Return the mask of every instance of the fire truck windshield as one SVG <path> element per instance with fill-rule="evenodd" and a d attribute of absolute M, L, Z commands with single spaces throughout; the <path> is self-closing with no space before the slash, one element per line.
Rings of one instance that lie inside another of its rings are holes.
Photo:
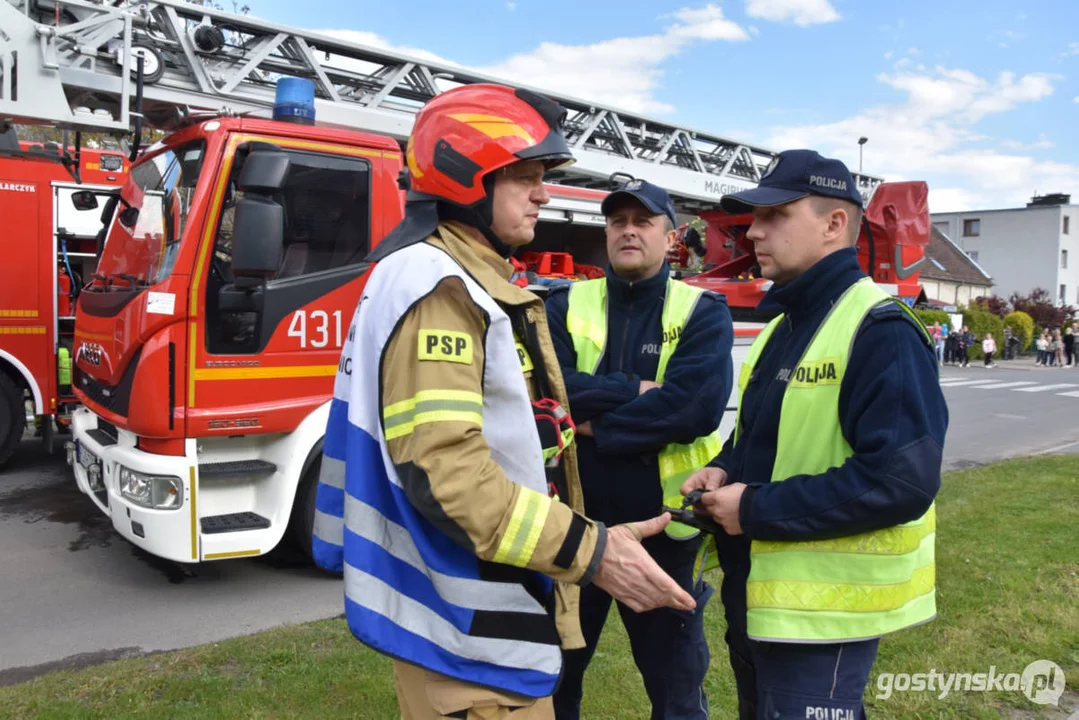
<path fill-rule="evenodd" d="M 151 286 L 167 278 L 174 266 L 204 159 L 205 142 L 198 140 L 145 157 L 132 167 L 128 180 L 121 193 L 120 200 L 91 289 L 112 291 Z"/>

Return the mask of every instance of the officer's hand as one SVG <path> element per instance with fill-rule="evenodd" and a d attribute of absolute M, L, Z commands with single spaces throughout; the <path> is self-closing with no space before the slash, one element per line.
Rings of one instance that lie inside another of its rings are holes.
<path fill-rule="evenodd" d="M 716 490 L 722 486 L 728 481 L 727 472 L 721 468 L 711 467 L 705 467 L 692 474 L 684 483 L 681 487 L 680 492 L 684 497 L 695 490 L 702 490 L 706 492 Z"/>
<path fill-rule="evenodd" d="M 701 495 L 700 505 L 731 535 L 742 535 L 742 529 L 740 525 L 739 514 L 741 498 L 746 486 L 742 483 L 735 483 Z"/>
<path fill-rule="evenodd" d="M 653 381 L 641 380 L 639 388 L 639 395 L 642 395 L 646 392 L 653 389 L 658 389 L 662 387 L 662 383 L 657 383 Z"/>
<path fill-rule="evenodd" d="M 670 521 L 670 515 L 666 514 L 650 520 L 613 526 L 608 529 L 606 547 L 599 567 L 593 579 L 594 584 L 636 612 L 642 612 L 661 607 L 668 607 L 687 611 L 695 609 L 695 600 L 657 565 L 641 544 L 642 538 L 660 533 Z"/>

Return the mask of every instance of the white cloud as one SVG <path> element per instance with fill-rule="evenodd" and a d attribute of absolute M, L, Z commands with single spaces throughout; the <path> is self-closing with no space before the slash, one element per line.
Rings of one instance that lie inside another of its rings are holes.
<path fill-rule="evenodd" d="M 725 17 L 720 7 L 710 4 L 703 7 L 679 10 L 670 16 L 675 22 L 661 34 L 616 38 L 589 45 L 569 45 L 547 42 L 528 52 L 518 54 L 492 65 L 477 70 L 518 83 L 563 93 L 635 112 L 663 115 L 674 111 L 673 106 L 654 98 L 663 77 L 662 63 L 695 42 L 739 42 L 749 40 L 749 35 L 741 26 Z"/>
<path fill-rule="evenodd" d="M 828 0 L 746 0 L 745 8 L 747 16 L 776 22 L 791 21 L 798 25 L 803 26 L 833 22 L 842 18 Z"/>
<path fill-rule="evenodd" d="M 679 51 L 679 46 L 665 35 L 619 38 L 587 46 L 572 46 L 546 42 L 530 52 L 518 54 L 494 65 L 476 69 L 501 78 L 512 79 L 515 83 L 530 85 L 640 112 L 667 113 L 674 111 L 672 105 L 654 99 L 663 73 L 659 64 Z"/>
<path fill-rule="evenodd" d="M 722 9 L 716 5 L 710 4 L 701 8 L 684 8 L 677 11 L 672 15 L 681 23 L 666 30 L 669 37 L 682 37 L 709 40 L 717 40 L 740 41 L 749 39 L 748 34 L 736 23 L 724 17 Z"/>
<path fill-rule="evenodd" d="M 683 8 L 665 17 L 671 22 L 661 33 L 641 36 L 612 38 L 589 45 L 568 45 L 546 41 L 534 49 L 516 54 L 487 66 L 466 68 L 471 71 L 493 76 L 514 84 L 527 85 L 589 100 L 634 112 L 653 114 L 667 114 L 674 111 L 674 106 L 656 99 L 663 75 L 662 64 L 696 42 L 738 42 L 750 40 L 749 33 L 735 22 L 725 17 L 720 6 L 710 4 L 697 8 Z M 461 66 L 424 51 L 395 46 L 373 32 L 347 31 L 322 31 L 326 34 L 379 48 L 397 50 L 428 61 Z M 337 64 L 360 70 L 355 63 L 340 60 Z"/>
<path fill-rule="evenodd" d="M 997 82 L 992 83 L 966 70 L 952 70 L 938 66 L 934 75 L 907 73 L 893 75 L 879 74 L 877 80 L 908 93 L 908 104 L 912 110 L 928 117 L 940 117 L 958 113 L 968 122 L 976 122 L 989 113 L 1006 111 L 1021 103 L 1035 101 L 1053 94 L 1052 76 L 1040 73 L 1027 74 L 1018 80 L 1013 72 L 1002 72 Z"/>
<path fill-rule="evenodd" d="M 889 60 L 893 57 L 893 51 L 889 51 L 884 54 L 884 59 Z"/>
<path fill-rule="evenodd" d="M 512 11 L 515 10 L 516 6 L 516 2 L 506 2 L 506 6 L 508 10 Z"/>
<path fill-rule="evenodd" d="M 881 74 L 877 80 L 903 92 L 904 100 L 898 104 L 869 107 L 855 116 L 835 122 L 774 128 L 764 144 L 774 148 L 812 147 L 841 159 L 856 169 L 858 160 L 857 138 L 864 135 L 870 139 L 864 150 L 866 172 L 884 177 L 927 180 L 934 195 L 933 212 L 947 208 L 1013 206 L 1025 202 L 1036 188 L 1065 191 L 1079 187 L 1079 165 L 1038 160 L 1024 152 L 1051 146 L 1051 141 L 1043 135 L 1035 143 L 1024 145 L 1012 139 L 996 140 L 997 150 L 986 146 L 992 139 L 978 132 L 977 123 L 988 115 L 1004 113 L 1020 105 L 1039 101 L 1052 94 L 1055 77 L 1037 72 L 1020 77 L 1003 71 L 994 82 L 962 69 L 937 68 L 930 73 L 920 75 L 911 73 Z"/>
<path fill-rule="evenodd" d="M 963 188 L 936 188 L 930 187 L 928 201 L 930 212 L 961 212 L 975 209 L 979 199 L 977 195 Z"/>
<path fill-rule="evenodd" d="M 1018 140 L 1008 139 L 1001 141 L 1001 147 L 1012 150 L 1026 150 L 1051 149 L 1056 145 L 1043 133 L 1041 133 L 1038 140 L 1030 143 L 1024 143 Z"/>

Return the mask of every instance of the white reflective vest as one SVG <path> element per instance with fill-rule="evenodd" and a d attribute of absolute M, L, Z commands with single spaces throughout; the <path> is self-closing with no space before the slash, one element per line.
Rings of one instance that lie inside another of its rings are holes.
<path fill-rule="evenodd" d="M 475 303 L 485 310 L 491 321 L 484 341 L 483 432 L 494 460 L 511 480 L 546 496 L 548 487 L 539 435 L 534 423 L 521 421 L 534 415 L 508 315 L 445 251 L 421 242 L 387 256 L 372 272 L 343 346 L 324 444 L 313 541 L 316 563 L 327 569 L 344 572 L 346 620 L 354 636 L 378 651 L 450 677 L 532 697 L 551 695 L 561 672 L 561 647 L 553 617 L 535 596 L 551 597 L 551 578 L 526 569 L 501 565 L 499 573 L 431 524 L 408 500 L 387 449 L 379 391 L 383 350 L 401 318 L 448 276 L 461 278 Z"/>

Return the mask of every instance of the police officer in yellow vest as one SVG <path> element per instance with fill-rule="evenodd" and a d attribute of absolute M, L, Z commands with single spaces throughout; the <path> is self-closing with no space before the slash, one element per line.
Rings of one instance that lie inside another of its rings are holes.
<path fill-rule="evenodd" d="M 727 213 L 754 213 L 747 237 L 753 242 L 763 276 L 774 282 L 759 309 L 778 313 L 755 341 L 739 373 L 737 425 L 719 458 L 687 481 L 682 490 L 706 489 L 697 510 L 710 513 L 728 534 L 717 538 L 722 553 L 742 546 L 749 656 L 737 676 L 742 718 L 864 718 L 862 697 L 881 636 L 930 621 L 936 616 L 934 560 L 935 510 L 948 412 L 939 384 L 933 340 L 914 314 L 861 271 L 856 246 L 863 204 L 850 172 L 842 163 L 806 149 L 781 152 L 755 188 L 722 198 Z"/>
<path fill-rule="evenodd" d="M 663 189 L 638 179 L 604 200 L 609 268 L 606 278 L 581 282 L 551 293 L 547 305 L 552 337 L 566 383 L 571 413 L 578 424 L 579 466 L 587 515 L 612 524 L 654 517 L 664 504 L 681 505 L 680 487 L 693 472 L 718 455 L 722 442 L 717 430 L 734 383 L 730 356 L 734 330 L 724 298 L 670 278 L 665 256 L 675 235 L 676 215 L 670 197 Z M 619 610 L 656 719 L 707 718 L 707 702 L 702 685 L 710 659 L 701 616 L 712 589 L 703 583 L 694 584 L 694 557 L 702 540 L 696 529 L 672 522 L 665 534 L 644 540 L 645 547 L 660 566 L 698 601 L 691 613 L 664 609 L 638 614 L 619 602 Z M 595 649 L 611 604 L 611 596 L 598 587 L 585 587 L 581 596 L 581 620 L 587 648 L 565 652 L 565 671 L 554 704 L 559 720 L 578 718 L 583 675 Z"/>

